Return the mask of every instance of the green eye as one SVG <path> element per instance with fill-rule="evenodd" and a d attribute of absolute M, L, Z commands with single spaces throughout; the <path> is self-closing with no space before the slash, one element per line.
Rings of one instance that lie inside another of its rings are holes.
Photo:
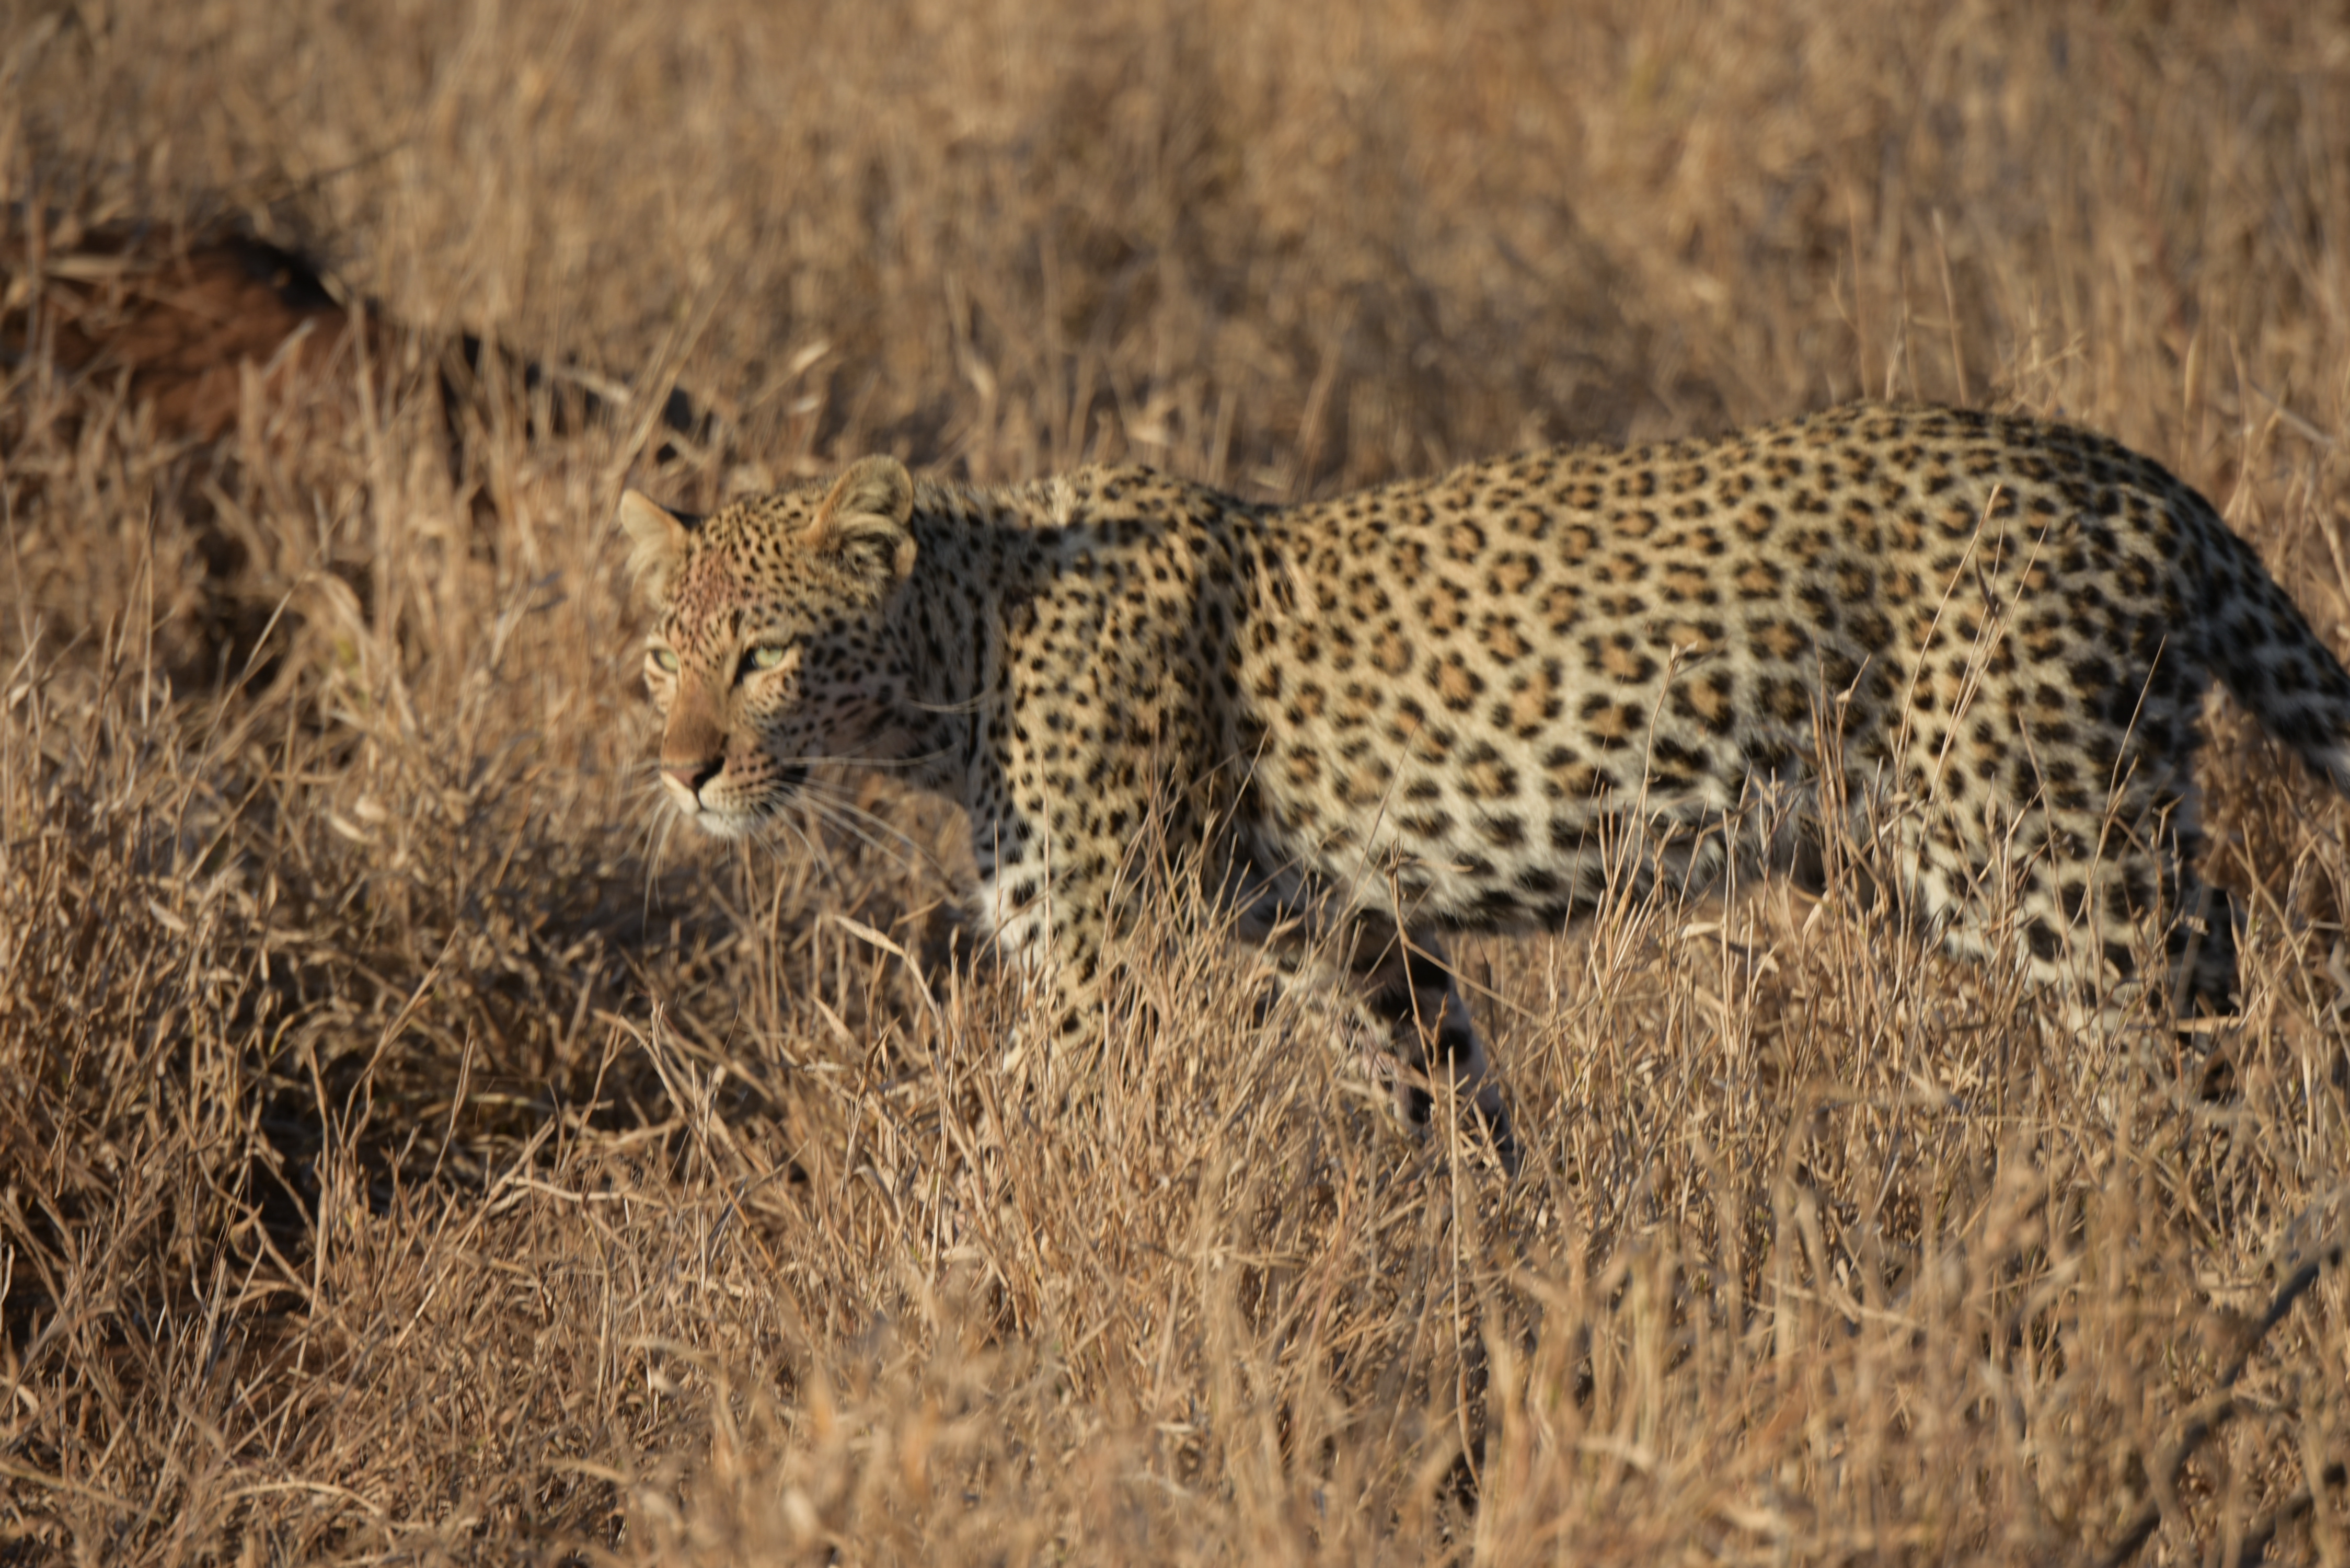
<path fill-rule="evenodd" d="M 785 646 L 770 644 L 754 646 L 749 652 L 748 661 L 751 668 L 759 670 L 770 670 L 779 668 L 785 663 L 789 650 Z"/>
<path fill-rule="evenodd" d="M 648 650 L 654 664 L 665 673 L 677 673 L 681 667 L 679 658 L 673 650 L 664 647 L 657 647 Z"/>

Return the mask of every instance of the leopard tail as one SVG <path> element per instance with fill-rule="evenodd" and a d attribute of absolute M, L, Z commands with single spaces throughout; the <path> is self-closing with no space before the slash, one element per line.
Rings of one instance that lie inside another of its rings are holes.
<path fill-rule="evenodd" d="M 2202 498 L 2189 492 L 2201 515 L 2194 520 L 2211 535 L 2199 558 L 2205 563 L 2199 618 L 2207 667 L 2271 735 L 2286 744 L 2345 795 L 2350 795 L 2350 672 L 2309 623 L 2293 598 L 2269 572 L 2252 547 L 2230 529 Z"/>

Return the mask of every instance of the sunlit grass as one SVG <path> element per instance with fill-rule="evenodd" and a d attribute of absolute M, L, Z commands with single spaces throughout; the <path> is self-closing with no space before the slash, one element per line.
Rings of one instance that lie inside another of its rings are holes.
<path fill-rule="evenodd" d="M 1835 5 L 1102 6 L 349 7 L 223 4 L 0 12 L 7 310 L 31 300 L 35 234 L 70 255 L 78 223 L 239 224 L 315 248 L 391 326 L 371 365 L 286 399 L 253 375 L 230 434 L 206 444 L 161 428 L 114 373 L 59 373 L 33 342 L 0 375 L 0 1557 L 27 1561 L 1207 1562 L 2093 1561 L 2155 1511 L 2138 1561 L 2350 1560 L 2350 1345 L 2339 1267 L 2250 1333 L 2345 1225 L 2349 857 L 2334 800 L 2222 704 L 2204 758 L 2212 866 L 2248 918 L 2241 1018 L 2205 1033 L 2086 1041 L 1993 972 L 1943 961 L 1868 895 L 1864 844 L 1815 896 L 1774 882 L 1695 905 L 1629 900 L 1562 935 L 1470 941 L 1461 956 L 1529 1151 L 1513 1184 L 1461 1149 L 1399 1138 L 1313 1018 L 1258 1002 L 1213 913 L 1162 888 L 1121 971 L 1105 1072 L 1065 1106 L 1007 1072 L 1022 984 L 951 952 L 961 826 L 941 805 L 844 778 L 830 818 L 732 848 L 688 839 L 660 814 L 614 506 L 625 481 L 688 508 L 876 449 L 985 481 L 1139 459 L 1266 497 L 1315 494 L 1535 441 L 1700 433 L 1865 392 L 2013 403 L 2109 430 L 2205 489 L 2338 648 L 2350 644 L 2340 535 L 2350 513 L 2350 31 L 2304 4 L 2169 12 Z M 455 328 L 714 407 L 723 436 L 653 462 L 643 410 L 537 436 L 508 388 L 442 403 L 435 347 Z"/>

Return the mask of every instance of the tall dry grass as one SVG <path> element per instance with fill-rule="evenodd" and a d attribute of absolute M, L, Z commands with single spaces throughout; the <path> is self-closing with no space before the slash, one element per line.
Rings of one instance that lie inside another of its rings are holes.
<path fill-rule="evenodd" d="M 2216 875 L 2249 913 L 2241 1022 L 2130 1049 L 2071 1040 L 2034 1001 L 1925 952 L 1840 874 L 1818 902 L 1771 887 L 1698 908 L 1629 902 L 1559 938 L 1473 943 L 1466 961 L 1530 1147 L 1519 1181 L 1388 1134 L 1306 1022 L 1260 1018 L 1201 911 L 1130 958 L 1108 1086 L 1054 1114 L 999 1074 L 1018 987 L 944 961 L 958 825 L 938 805 L 873 787 L 861 818 L 730 853 L 662 832 L 610 513 L 627 475 L 689 505 L 876 448 L 987 480 L 1132 457 L 1271 496 L 1315 493 L 1537 441 L 1699 432 L 1864 392 L 2011 402 L 2093 423 L 2162 457 L 2220 501 L 2337 647 L 2350 645 L 2350 26 L 2321 6 L 1465 5 L 175 5 L 20 4 L 0 13 L 0 163 L 9 186 L 8 308 L 31 302 L 33 230 L 68 254 L 78 224 L 241 225 L 319 251 L 417 347 L 289 406 L 254 376 L 236 432 L 211 445 L 172 436 L 111 378 L 12 360 L 0 412 L 0 1560 L 29 1562 L 1573 1562 L 1576 1561 L 2350 1561 L 2350 1339 L 2338 1254 L 2350 1161 L 2342 809 L 2223 706 L 2206 758 Z M 449 416 L 429 386 L 432 342 L 456 328 L 718 402 L 733 439 L 653 470 L 629 420 L 551 437 L 494 393 Z"/>

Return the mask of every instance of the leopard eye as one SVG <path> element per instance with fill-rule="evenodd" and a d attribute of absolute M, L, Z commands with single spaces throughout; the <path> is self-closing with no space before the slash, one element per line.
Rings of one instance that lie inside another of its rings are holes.
<path fill-rule="evenodd" d="M 747 661 L 749 668 L 757 670 L 770 670 L 779 668 L 785 662 L 789 650 L 786 646 L 775 644 L 756 645 L 748 651 Z"/>
<path fill-rule="evenodd" d="M 681 667 L 680 659 L 672 649 L 663 647 L 656 647 L 648 650 L 650 658 L 661 671 L 672 674 L 677 673 Z"/>

